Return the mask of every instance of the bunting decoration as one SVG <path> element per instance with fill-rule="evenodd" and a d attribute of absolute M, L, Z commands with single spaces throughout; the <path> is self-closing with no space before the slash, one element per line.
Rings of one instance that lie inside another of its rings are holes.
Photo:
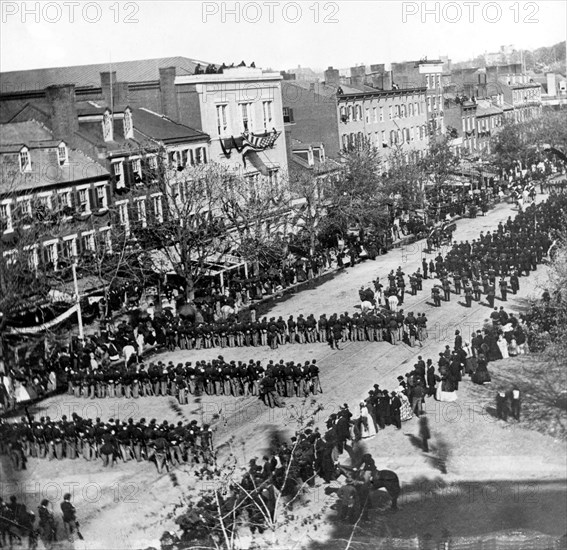
<path fill-rule="evenodd" d="M 262 151 L 272 147 L 281 133 L 274 128 L 272 132 L 267 132 L 263 134 L 254 134 L 250 132 L 244 132 L 241 136 L 224 139 L 220 139 L 221 148 L 226 158 L 230 158 L 233 149 L 244 156 L 252 151 Z"/>
<path fill-rule="evenodd" d="M 7 332 L 18 334 L 33 334 L 37 333 L 42 332 L 60 323 L 68 318 L 76 312 L 78 312 L 78 305 L 75 305 L 62 314 L 50 321 L 36 326 L 22 327 L 23 328 L 9 327 Z"/>

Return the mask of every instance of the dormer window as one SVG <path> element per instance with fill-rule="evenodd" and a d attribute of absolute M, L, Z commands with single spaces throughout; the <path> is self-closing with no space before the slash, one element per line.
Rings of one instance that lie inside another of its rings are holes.
<path fill-rule="evenodd" d="M 113 141 L 113 124 L 112 115 L 110 110 L 106 110 L 103 116 L 103 137 L 105 142 Z"/>
<path fill-rule="evenodd" d="M 57 151 L 59 166 L 63 166 L 68 164 L 68 152 L 66 144 L 63 142 L 61 142 L 58 147 Z"/>
<path fill-rule="evenodd" d="M 30 156 L 29 151 L 25 146 L 24 148 L 22 148 L 19 154 L 20 168 L 21 172 L 30 172 L 31 170 L 31 160 Z"/>
<path fill-rule="evenodd" d="M 133 139 L 133 129 L 132 112 L 130 108 L 127 108 L 124 112 L 123 126 L 124 128 L 124 135 L 125 139 Z"/>

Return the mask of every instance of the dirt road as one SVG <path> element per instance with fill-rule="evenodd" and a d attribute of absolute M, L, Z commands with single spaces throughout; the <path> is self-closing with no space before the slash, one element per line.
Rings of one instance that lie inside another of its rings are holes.
<path fill-rule="evenodd" d="M 449 524 L 466 525 L 475 533 L 518 526 L 520 517 L 507 507 L 498 524 L 487 521 L 478 497 L 473 508 L 463 503 L 429 507 L 415 504 L 439 481 L 435 494 L 447 486 L 462 487 L 472 483 L 516 484 L 517 494 L 532 490 L 521 484 L 535 483 L 543 495 L 553 485 L 553 495 L 565 495 L 565 442 L 495 420 L 479 403 L 478 394 L 471 392 L 470 382 L 464 381 L 460 388 L 457 403 L 426 402 L 426 411 L 432 436 L 432 453 L 423 453 L 419 447 L 417 419 L 404 423 L 400 432 L 390 426 L 365 443 L 380 468 L 395 470 L 403 482 L 406 513 L 366 526 L 374 536 L 383 536 L 384 521 L 390 531 L 406 538 L 423 531 L 426 521 L 438 523 L 435 514 L 456 514 Z M 172 518 L 184 501 L 185 487 L 200 486 L 187 468 L 180 468 L 172 475 L 157 476 L 153 464 L 119 464 L 111 471 L 82 460 L 55 462 L 30 460 L 25 476 L 3 471 L 3 498 L 15 491 L 36 507 L 39 494 L 57 501 L 59 488 L 74 486 L 75 503 L 83 522 L 87 548 L 138 548 L 150 545 L 157 546 L 162 531 L 173 526 Z M 324 392 L 317 400 L 326 407 L 316 420 L 321 429 L 329 414 L 346 402 L 352 411 L 376 382 L 382 388 L 395 389 L 397 376 L 405 374 L 413 365 L 418 354 L 434 360 L 446 345 L 452 345 L 455 329 L 460 329 L 466 341 L 473 330 L 480 329 L 491 312 L 486 305 L 474 303 L 472 308 L 465 308 L 453 293 L 449 302 L 436 309 L 429 303 L 432 280 L 426 280 L 422 291 L 415 297 L 407 295 L 403 310 L 427 313 L 430 337 L 422 348 L 384 343 L 348 342 L 341 351 L 334 351 L 324 344 L 286 345 L 275 351 L 268 348 L 241 348 L 161 353 L 160 360 L 177 362 L 210 359 L 222 354 L 227 360 L 305 360 L 317 358 Z M 285 408 L 269 410 L 255 398 L 232 398 L 205 396 L 182 408 L 184 418 L 212 422 L 216 429 L 215 438 L 217 447 L 229 441 L 244 467 L 250 458 L 263 455 L 273 425 L 293 431 L 295 414 L 302 405 L 301 399 L 288 399 Z M 377 275 L 383 279 L 400 265 L 407 275 L 420 267 L 424 240 L 404 249 L 396 249 L 374 261 L 368 261 L 340 273 L 321 286 L 275 302 L 268 316 L 315 315 L 356 311 L 359 287 L 369 285 Z M 83 416 L 122 419 L 130 417 L 174 421 L 181 419 L 166 398 L 86 400 L 60 396 L 42 403 L 33 413 L 56 418 L 75 411 Z M 299 521 L 327 509 L 334 500 L 323 494 L 323 487 L 319 484 L 309 496 L 310 503 L 297 512 L 297 520 L 280 542 L 282 548 L 300 547 L 311 539 L 320 541 L 340 535 L 331 521 L 319 520 L 316 535 Z M 458 221 L 454 240 L 472 240 L 515 213 L 508 204 L 500 204 L 485 217 Z M 519 311 L 528 296 L 541 294 L 547 269 L 540 267 L 530 277 L 520 279 L 521 291 L 503 304 L 508 311 Z M 557 499 L 545 497 L 549 522 L 528 521 L 550 535 L 566 532 L 564 508 L 549 504 Z M 440 473 L 440 458 L 446 463 L 447 474 Z M 415 519 L 408 523 L 401 520 L 410 512 Z M 496 498 L 502 504 L 507 497 L 502 492 Z M 536 509 L 530 501 L 521 510 Z M 499 369 L 497 361 L 489 369 Z"/>

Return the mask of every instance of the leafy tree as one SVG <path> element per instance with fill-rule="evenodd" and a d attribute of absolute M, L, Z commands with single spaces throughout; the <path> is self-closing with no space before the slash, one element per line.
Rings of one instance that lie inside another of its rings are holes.
<path fill-rule="evenodd" d="M 380 176 L 381 162 L 380 154 L 367 138 L 363 138 L 361 142 L 345 151 L 341 155 L 342 168 L 340 176 L 336 180 L 330 191 L 331 219 L 339 231 L 344 232 L 351 225 L 355 224 L 361 227 L 383 228 L 388 219 L 387 200 L 381 190 L 381 180 Z"/>

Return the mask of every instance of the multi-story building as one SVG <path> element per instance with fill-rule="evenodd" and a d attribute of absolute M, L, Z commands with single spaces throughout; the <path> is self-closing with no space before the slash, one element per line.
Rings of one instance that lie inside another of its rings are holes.
<path fill-rule="evenodd" d="M 484 153 L 490 153 L 490 141 L 492 136 L 497 132 L 504 122 L 504 111 L 488 100 L 478 100 L 476 111 L 476 151 L 481 154 Z"/>
<path fill-rule="evenodd" d="M 381 90 L 365 85 L 350 85 L 340 84 L 339 70 L 329 68 L 325 74 L 325 83 L 311 83 L 291 81 L 284 81 L 283 85 L 284 115 L 291 138 L 303 143 L 318 142 L 323 143 L 328 157 L 338 159 L 344 150 L 356 146 L 366 140 L 382 151 L 384 158 L 395 147 L 399 147 L 409 160 L 409 156 L 423 156 L 428 143 L 426 96 L 426 88 Z"/>
<path fill-rule="evenodd" d="M 2 168 L 2 179 L 0 183 L 0 239 L 3 256 L 15 259 L 16 251 L 27 253 L 29 268 L 36 269 L 41 265 L 48 270 L 57 270 L 67 265 L 77 256 L 94 250 L 97 242 L 103 248 L 110 250 L 112 246 L 110 235 L 111 226 L 110 205 L 112 198 L 109 172 L 97 162 L 54 136 L 53 132 L 37 121 L 28 121 L 0 125 L 0 160 Z"/>
<path fill-rule="evenodd" d="M 338 159 L 341 149 L 337 111 L 337 103 L 336 96 L 338 84 L 332 85 L 326 83 L 301 81 L 282 81 L 283 119 L 286 130 L 286 141 L 295 140 L 300 143 L 322 143 L 327 157 Z"/>
<path fill-rule="evenodd" d="M 150 220 L 162 221 L 167 210 L 163 195 L 164 190 L 157 187 L 155 176 L 159 162 L 172 170 L 171 174 L 175 175 L 184 168 L 207 163 L 209 158 L 209 136 L 145 108 L 131 107 L 127 104 L 129 98 L 127 90 L 120 92 L 120 86 L 114 86 L 112 94 L 95 101 L 77 101 L 74 85 L 49 86 L 45 91 L 47 106 L 44 121 L 59 138 L 69 141 L 108 170 L 111 176 L 111 193 L 107 201 L 117 212 L 116 220 L 129 235 L 131 228 L 138 226 L 145 227 Z M 28 104 L 13 117 L 12 121 L 22 121 L 32 119 L 40 112 L 40 108 Z M 116 76 L 103 73 L 102 80 Z M 171 185 L 177 179 L 172 176 L 167 180 Z"/>
<path fill-rule="evenodd" d="M 427 149 L 429 137 L 427 123 L 426 92 L 424 88 L 388 90 L 378 90 L 368 87 L 358 90 L 351 87 L 341 87 L 337 96 L 337 103 L 341 146 L 343 150 L 358 146 L 365 139 L 381 150 L 399 148 L 403 153 L 406 161 L 423 157 Z"/>
<path fill-rule="evenodd" d="M 164 115 L 169 119 L 211 136 L 209 160 L 230 166 L 252 180 L 268 182 L 277 180 L 279 171 L 287 168 L 287 161 L 283 123 L 281 91 L 281 75 L 250 66 L 214 66 L 184 57 L 173 57 L 116 63 L 109 65 L 102 64 L 2 73 L 3 92 L 0 96 L 0 122 L 9 122 L 24 109 L 33 106 L 36 110 L 35 116 L 49 118 L 49 104 L 45 88 L 52 85 L 74 83 L 77 101 L 90 101 L 107 106 L 114 113 L 113 104 L 135 108 L 144 108 Z"/>
<path fill-rule="evenodd" d="M 392 80 L 395 86 L 401 89 L 408 88 L 419 88 L 424 87 L 426 91 L 426 107 L 427 111 L 428 127 L 430 135 L 437 135 L 445 133 L 443 111 L 443 84 L 444 64 L 442 60 L 434 60 L 420 59 L 422 60 L 397 63 L 391 63 Z"/>
<path fill-rule="evenodd" d="M 478 142 L 476 117 L 477 107 L 477 102 L 461 96 L 454 97 L 446 97 L 444 105 L 444 115 L 447 132 L 451 139 L 450 143 L 454 151 L 458 156 L 471 154 L 476 151 Z"/>
<path fill-rule="evenodd" d="M 287 158 L 284 128 L 281 82 L 283 77 L 278 72 L 265 72 L 257 67 L 243 67 L 225 68 L 222 73 L 211 73 L 176 76 L 173 85 L 176 113 L 175 120 L 201 131 L 211 136 L 210 157 L 213 161 L 227 165 L 255 184 L 263 181 L 269 185 L 277 185 L 281 172 L 287 170 Z"/>

